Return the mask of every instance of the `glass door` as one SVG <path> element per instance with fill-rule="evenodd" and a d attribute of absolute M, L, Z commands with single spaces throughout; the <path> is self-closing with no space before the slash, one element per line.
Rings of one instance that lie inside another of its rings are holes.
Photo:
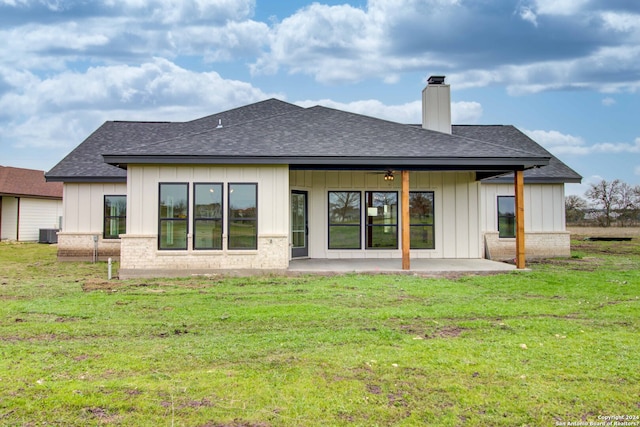
<path fill-rule="evenodd" d="M 292 258 L 308 257 L 308 231 L 307 208 L 307 192 L 303 191 L 293 190 L 291 196 L 291 231 L 292 253 Z"/>

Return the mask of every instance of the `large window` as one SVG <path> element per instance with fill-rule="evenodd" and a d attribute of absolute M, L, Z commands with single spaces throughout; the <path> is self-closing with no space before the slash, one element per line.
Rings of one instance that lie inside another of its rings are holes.
<path fill-rule="evenodd" d="M 426 192 L 409 192 L 410 216 L 410 249 L 435 249 L 434 228 L 434 192 L 430 191 Z"/>
<path fill-rule="evenodd" d="M 187 250 L 188 217 L 188 184 L 184 183 L 159 183 L 159 249 L 168 250 Z"/>
<path fill-rule="evenodd" d="M 341 192 L 335 191 L 329 191 L 329 249 L 361 249 L 361 192 L 347 191 Z"/>
<path fill-rule="evenodd" d="M 398 249 L 398 196 L 397 192 L 373 192 L 365 191 L 366 207 L 366 249 Z"/>
<path fill-rule="evenodd" d="M 498 196 L 497 200 L 498 202 L 498 229 L 500 238 L 515 238 L 515 200 L 514 196 Z"/>
<path fill-rule="evenodd" d="M 258 228 L 257 219 L 257 184 L 234 183 L 230 183 L 228 193 L 228 249 L 257 249 L 257 232 Z"/>
<path fill-rule="evenodd" d="M 106 195 L 104 198 L 104 216 L 103 239 L 115 239 L 119 238 L 119 234 L 126 234 L 126 196 L 120 195 Z"/>
<path fill-rule="evenodd" d="M 194 249 L 208 249 L 221 250 L 222 246 L 223 214 L 223 186 L 219 183 L 194 183 L 194 189 L 193 226 L 194 233 L 193 244 Z"/>

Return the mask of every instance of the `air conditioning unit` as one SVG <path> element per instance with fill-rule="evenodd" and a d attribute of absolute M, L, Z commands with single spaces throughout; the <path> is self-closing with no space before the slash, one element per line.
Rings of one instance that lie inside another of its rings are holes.
<path fill-rule="evenodd" d="M 38 243 L 44 243 L 53 244 L 57 243 L 57 235 L 58 229 L 39 229 L 39 238 Z"/>

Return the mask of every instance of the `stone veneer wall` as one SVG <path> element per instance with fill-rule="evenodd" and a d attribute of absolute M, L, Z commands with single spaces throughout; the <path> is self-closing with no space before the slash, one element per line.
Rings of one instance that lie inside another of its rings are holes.
<path fill-rule="evenodd" d="M 202 274 L 229 274 L 233 275 L 252 274 L 264 274 L 282 272 L 288 268 L 289 258 L 289 247 L 288 236 L 276 235 L 264 235 L 258 237 L 258 250 L 199 250 L 169 251 L 157 249 L 157 235 L 121 235 L 122 244 L 121 248 L 122 260 L 119 271 L 119 279 L 142 277 L 151 277 L 188 276 Z"/>
<path fill-rule="evenodd" d="M 94 236 L 98 236 L 97 261 L 107 261 L 109 257 L 115 261 L 119 261 L 121 244 L 120 239 L 103 239 L 101 234 L 74 232 L 58 232 L 58 248 L 57 255 L 59 261 L 93 261 L 96 254 L 94 253 L 95 249 Z"/>
<path fill-rule="evenodd" d="M 534 259 L 558 257 L 570 257 L 570 232 L 525 232 L 525 254 L 527 259 Z M 515 238 L 499 238 L 498 232 L 485 232 L 485 257 L 494 260 L 511 260 L 515 258 Z"/>

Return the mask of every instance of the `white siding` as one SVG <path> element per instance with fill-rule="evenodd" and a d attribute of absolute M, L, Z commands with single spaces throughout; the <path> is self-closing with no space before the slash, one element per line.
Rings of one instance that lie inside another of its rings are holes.
<path fill-rule="evenodd" d="M 564 198 L 564 184 L 524 184 L 525 232 L 565 232 Z M 497 196 L 514 196 L 514 186 L 509 184 L 481 184 L 482 202 L 482 231 L 487 232 L 497 232 Z"/>
<path fill-rule="evenodd" d="M 19 241 L 39 241 L 39 229 L 59 229 L 59 220 L 62 215 L 62 200 L 28 198 L 22 197 L 20 201 Z"/>
<path fill-rule="evenodd" d="M 128 170 L 128 189 L 127 234 L 138 235 L 157 235 L 158 225 L 158 201 L 159 183 L 177 182 L 189 184 L 189 203 L 193 203 L 193 183 L 206 182 L 224 183 L 224 206 L 227 207 L 227 183 L 258 183 L 258 219 L 259 235 L 288 235 L 289 221 L 289 174 L 287 166 L 228 166 L 224 167 L 208 166 L 157 166 L 129 165 Z"/>
<path fill-rule="evenodd" d="M 4 196 L 0 199 L 2 200 L 1 215 L 2 213 L 1 223 L 0 238 L 3 240 L 17 240 L 18 236 L 17 234 L 18 214 L 18 198 L 8 196 Z"/>
<path fill-rule="evenodd" d="M 103 221 L 104 195 L 126 195 L 126 183 L 65 183 L 63 197 L 63 226 L 62 231 L 68 233 L 83 233 L 102 234 L 103 230 Z"/>
<path fill-rule="evenodd" d="M 435 208 L 435 250 L 412 250 L 411 256 L 417 258 L 480 258 L 482 255 L 479 212 L 480 192 L 478 183 L 474 181 L 473 174 L 464 172 L 410 172 L 410 191 L 433 191 Z M 328 192 L 335 190 L 369 191 L 373 190 L 386 191 L 397 191 L 400 202 L 401 181 L 398 176 L 393 182 L 384 181 L 383 174 L 372 172 L 338 171 L 291 171 L 290 176 L 291 189 L 304 190 L 309 191 L 309 257 L 314 258 L 401 258 L 401 218 L 399 218 L 399 248 L 394 250 L 328 250 Z"/>

